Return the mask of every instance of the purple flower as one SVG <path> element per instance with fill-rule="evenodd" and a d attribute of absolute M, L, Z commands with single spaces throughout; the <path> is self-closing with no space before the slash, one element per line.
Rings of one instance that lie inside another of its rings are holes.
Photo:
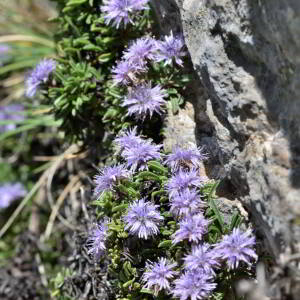
<path fill-rule="evenodd" d="M 106 24 L 109 25 L 111 22 L 113 27 L 119 28 L 121 23 L 123 22 L 125 28 L 128 23 L 133 23 L 131 16 L 134 12 L 143 10 L 147 9 L 147 5 L 148 0 L 105 0 L 103 1 L 104 5 L 102 7 L 101 5 L 101 10 L 105 13 L 104 18 Z"/>
<path fill-rule="evenodd" d="M 142 199 L 134 201 L 134 203 L 130 205 L 127 215 L 124 216 L 124 222 L 126 223 L 125 230 L 129 230 L 130 234 L 136 235 L 140 238 L 147 239 L 152 236 L 157 234 L 159 231 L 158 226 L 164 218 L 162 217 L 157 209 L 160 206 L 155 205 L 150 202 L 146 202 Z"/>
<path fill-rule="evenodd" d="M 89 249 L 87 254 L 91 254 L 97 259 L 99 259 L 103 254 L 106 248 L 105 244 L 107 236 L 108 227 L 107 226 L 108 220 L 103 220 L 100 224 L 96 224 L 92 231 L 91 231 L 87 240 L 87 245 Z"/>
<path fill-rule="evenodd" d="M 94 181 L 96 185 L 94 191 L 94 196 L 96 197 L 100 196 L 101 193 L 106 190 L 112 189 L 115 184 L 116 184 L 118 180 L 126 178 L 128 178 L 130 175 L 129 171 L 125 169 L 123 165 L 119 165 L 117 166 L 113 166 L 105 167 L 99 174 L 94 177 Z"/>
<path fill-rule="evenodd" d="M 23 105 L 17 104 L 13 104 L 9 105 L 0 107 L 0 121 L 20 121 L 24 120 L 24 116 L 22 113 L 24 109 Z M 10 124 L 0 125 L 0 133 L 3 132 L 10 131 L 8 130 L 13 130 L 16 128 L 16 124 L 12 123 Z"/>
<path fill-rule="evenodd" d="M 114 72 L 113 78 L 114 84 L 117 85 L 125 85 L 125 86 L 132 82 L 136 81 L 136 74 L 140 72 L 144 71 L 144 69 L 137 65 L 132 65 L 134 64 L 127 62 L 129 61 L 119 61 L 116 66 L 112 69 L 113 74 Z"/>
<path fill-rule="evenodd" d="M 233 269 L 238 268 L 240 262 L 242 261 L 249 265 L 250 265 L 250 259 L 252 258 L 256 260 L 257 256 L 253 248 L 255 244 L 255 239 L 253 235 L 252 237 L 250 231 L 245 232 L 241 232 L 238 228 L 234 228 L 232 234 L 224 236 L 221 242 L 216 245 L 215 250 L 219 252 L 220 257 L 226 260 L 229 267 L 229 269 Z"/>
<path fill-rule="evenodd" d="M 38 88 L 42 83 L 46 82 L 50 74 L 50 73 L 54 71 L 56 67 L 56 62 L 52 59 L 44 59 L 38 64 L 37 65 L 26 80 L 25 84 L 26 88 L 26 96 L 31 98 L 32 97 L 36 94 Z"/>
<path fill-rule="evenodd" d="M 205 218 L 202 214 L 196 214 L 198 215 L 189 216 L 179 222 L 179 229 L 171 236 L 173 240 L 172 242 L 175 244 L 179 243 L 180 241 L 187 240 L 191 242 L 195 242 L 196 243 L 202 240 L 203 235 L 207 233 L 208 231 L 208 225 L 209 225 L 211 221 L 206 219 Z"/>
<path fill-rule="evenodd" d="M 171 177 L 166 186 L 168 192 L 170 197 L 172 197 L 177 194 L 190 187 L 203 187 L 205 180 L 206 182 L 206 178 L 203 177 L 198 175 L 198 170 L 194 169 L 187 171 L 180 169 L 176 174 Z"/>
<path fill-rule="evenodd" d="M 169 291 L 170 289 L 170 284 L 169 280 L 173 278 L 177 273 L 176 271 L 172 271 L 173 268 L 177 266 L 177 264 L 176 263 L 170 264 L 167 260 L 166 258 L 160 258 L 157 263 L 149 262 L 151 263 L 146 263 L 146 267 L 147 271 L 143 274 L 142 279 L 145 283 L 144 287 L 150 289 L 154 287 L 154 292 L 156 296 L 160 290 L 164 289 Z"/>
<path fill-rule="evenodd" d="M 189 271 L 180 276 L 180 278 L 174 281 L 175 287 L 173 290 L 173 296 L 181 299 L 179 300 L 185 300 L 189 298 L 189 296 L 191 300 L 203 299 L 207 299 L 211 292 L 216 288 L 217 284 L 212 282 L 213 276 L 204 272 L 200 268 L 200 270 Z"/>
<path fill-rule="evenodd" d="M 130 167 L 133 172 L 137 169 L 142 170 L 149 168 L 147 166 L 147 161 L 152 160 L 159 159 L 161 158 L 160 149 L 163 145 L 154 145 L 149 141 L 145 140 L 147 141 L 142 141 L 138 144 L 130 148 L 125 148 L 121 155 L 127 162 L 127 166 Z"/>
<path fill-rule="evenodd" d="M 143 140 L 138 136 L 137 135 L 137 127 L 133 127 L 135 128 L 129 129 L 121 134 L 121 135 L 114 140 L 114 142 L 118 145 L 122 152 L 125 149 L 129 149 L 133 147 L 137 147 L 139 144 L 143 142 Z"/>
<path fill-rule="evenodd" d="M 176 170 L 180 168 L 178 167 L 185 166 L 198 168 L 200 161 L 207 159 L 207 155 L 208 154 L 204 153 L 203 148 L 198 148 L 184 149 L 177 146 L 173 149 L 173 150 L 171 154 L 167 155 L 167 159 L 166 159 L 165 163 L 174 170 Z"/>
<path fill-rule="evenodd" d="M 171 208 L 170 211 L 177 215 L 181 216 L 182 215 L 188 215 L 192 213 L 193 212 L 199 212 L 206 205 L 205 202 L 201 201 L 200 195 L 198 193 L 195 189 L 185 189 L 181 192 L 176 194 L 171 198 L 170 203 Z"/>
<path fill-rule="evenodd" d="M 158 53 L 156 57 L 156 61 L 164 61 L 164 65 L 172 65 L 173 59 L 174 59 L 177 64 L 181 66 L 183 65 L 183 62 L 181 58 L 182 57 L 186 55 L 186 52 L 182 49 L 184 45 L 184 42 L 182 37 L 180 36 L 174 37 L 172 31 L 169 36 L 165 36 L 165 40 L 157 42 L 157 45 Z"/>
<path fill-rule="evenodd" d="M 185 268 L 188 270 L 202 269 L 207 273 L 215 275 L 213 268 L 216 268 L 220 266 L 220 264 L 218 260 L 219 258 L 219 254 L 213 249 L 211 247 L 208 243 L 205 243 L 201 245 L 196 245 L 192 246 L 192 252 L 184 258 L 185 264 Z"/>
<path fill-rule="evenodd" d="M 161 114 L 162 110 L 162 106 L 166 104 L 166 102 L 163 98 L 167 96 L 167 92 L 158 85 L 152 88 L 150 83 L 146 84 L 142 84 L 135 87 L 131 90 L 125 98 L 122 106 L 128 106 L 128 115 L 134 115 L 138 118 L 144 119 L 147 114 L 149 114 L 151 118 L 154 112 Z"/>
<path fill-rule="evenodd" d="M 27 193 L 27 192 L 24 187 L 21 183 L 7 183 L 0 186 L 0 208 L 6 208 L 15 200 L 21 197 L 24 197 Z"/>
<path fill-rule="evenodd" d="M 154 57 L 154 53 L 156 50 L 156 42 L 153 38 L 147 37 L 143 37 L 134 41 L 129 48 L 125 51 L 123 56 L 124 60 L 134 65 L 140 66 L 144 68 L 147 61 L 145 60 L 154 60 L 155 56 Z"/>
<path fill-rule="evenodd" d="M 11 50 L 11 47 L 8 45 L 4 44 L 0 44 L 0 66 L 2 66 L 4 62 L 5 63 L 8 59 L 9 61 L 9 57 L 8 52 L 12 51 Z"/>

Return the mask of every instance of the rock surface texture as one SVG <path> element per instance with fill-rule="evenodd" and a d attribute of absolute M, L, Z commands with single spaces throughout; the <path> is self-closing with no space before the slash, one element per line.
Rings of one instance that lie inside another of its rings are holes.
<path fill-rule="evenodd" d="M 158 14 L 161 27 L 166 33 L 171 29 L 175 32 L 183 31 L 184 36 L 194 69 L 198 76 L 197 87 L 200 92 L 192 101 L 195 110 L 196 140 L 199 145 L 206 145 L 212 156 L 211 176 L 228 179 L 226 186 L 233 190 L 232 200 L 238 199 L 248 211 L 258 233 L 264 237 L 265 246 L 272 255 L 277 258 L 284 254 L 300 253 L 300 73 L 300 0 L 171 0 L 157 1 L 153 0 L 153 4 Z"/>

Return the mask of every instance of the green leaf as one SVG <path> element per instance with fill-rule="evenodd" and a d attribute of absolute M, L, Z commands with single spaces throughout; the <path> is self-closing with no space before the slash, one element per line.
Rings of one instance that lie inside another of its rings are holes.
<path fill-rule="evenodd" d="M 145 288 L 142 288 L 140 291 L 140 293 L 149 294 L 149 295 L 153 295 L 153 291 L 149 289 Z"/>
<path fill-rule="evenodd" d="M 123 204 L 113 207 L 112 210 L 113 214 L 115 212 L 122 211 L 128 208 L 128 204 L 126 203 L 127 204 Z"/>
<path fill-rule="evenodd" d="M 127 288 L 128 287 L 132 284 L 134 283 L 135 279 L 134 277 L 132 280 L 130 280 L 123 284 L 123 288 Z"/>
<path fill-rule="evenodd" d="M 108 225 L 109 229 L 111 229 L 113 231 L 120 232 L 122 230 L 122 226 L 120 225 L 114 224 L 110 224 Z"/>
<path fill-rule="evenodd" d="M 65 5 L 68 6 L 78 6 L 88 1 L 89 0 L 71 0 Z"/>
<path fill-rule="evenodd" d="M 169 230 L 163 230 L 162 233 L 162 235 L 167 236 L 169 236 L 173 234 L 173 231 Z"/>
<path fill-rule="evenodd" d="M 109 61 L 114 58 L 114 54 L 112 53 L 104 53 L 98 56 L 98 61 L 102 63 L 105 63 Z"/>
<path fill-rule="evenodd" d="M 231 232 L 234 228 L 239 226 L 240 225 L 242 221 L 242 217 L 240 215 L 238 211 L 236 211 L 232 217 L 229 229 L 230 231 Z"/>
<path fill-rule="evenodd" d="M 158 248 L 168 248 L 172 246 L 172 240 L 165 240 L 161 242 L 160 242 L 158 246 Z"/>
<path fill-rule="evenodd" d="M 209 202 L 210 207 L 213 211 L 216 218 L 220 226 L 221 231 L 223 232 L 224 222 L 222 215 L 221 215 L 219 210 L 214 200 L 211 198 Z"/>
<path fill-rule="evenodd" d="M 160 181 L 160 177 L 152 172 L 148 171 L 142 171 L 144 172 L 140 172 L 137 176 L 137 178 L 141 179 L 145 179 L 150 180 Z"/>
<path fill-rule="evenodd" d="M 166 168 L 158 162 L 156 161 L 151 161 L 147 162 L 147 164 L 150 170 L 152 170 L 164 175 L 167 174 L 168 174 L 168 169 Z"/>

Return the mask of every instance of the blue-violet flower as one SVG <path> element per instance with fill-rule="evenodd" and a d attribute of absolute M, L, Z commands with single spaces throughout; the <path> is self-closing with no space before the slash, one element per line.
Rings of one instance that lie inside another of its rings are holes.
<path fill-rule="evenodd" d="M 148 113 L 151 118 L 154 112 L 161 114 L 162 112 L 162 106 L 166 104 L 166 102 L 164 99 L 167 95 L 166 91 L 164 90 L 158 85 L 152 88 L 150 83 L 146 84 L 142 84 L 135 87 L 130 90 L 128 94 L 125 98 L 123 102 L 122 106 L 126 106 L 128 110 L 128 115 L 134 115 L 138 119 L 144 119 Z"/>
<path fill-rule="evenodd" d="M 87 245 L 89 249 L 87 254 L 91 254 L 93 255 L 95 259 L 99 259 L 104 253 L 106 249 L 105 243 L 106 241 L 108 228 L 107 226 L 108 220 L 103 220 L 100 224 L 96 224 L 95 226 L 91 231 L 87 240 Z"/>
<path fill-rule="evenodd" d="M 97 197 L 104 191 L 108 190 L 113 188 L 113 187 L 117 182 L 119 180 L 127 178 L 130 176 L 130 172 L 122 165 L 118 165 L 114 166 L 110 166 L 106 167 L 102 170 L 100 170 L 100 173 L 94 177 L 94 181 L 96 185 L 94 191 L 94 196 Z"/>
<path fill-rule="evenodd" d="M 173 268 L 177 266 L 177 264 L 175 263 L 169 263 L 166 258 L 161 258 L 155 263 L 152 262 L 146 263 L 146 270 L 142 277 L 143 282 L 145 282 L 145 283 L 144 287 L 150 289 L 154 288 L 154 294 L 157 295 L 160 290 L 164 289 L 168 291 L 170 290 L 170 284 L 169 280 L 173 278 L 177 273 L 177 272 L 172 270 Z"/>
<path fill-rule="evenodd" d="M 255 244 L 255 237 L 251 235 L 251 231 L 241 232 L 239 228 L 234 228 L 232 234 L 224 236 L 221 242 L 216 245 L 215 250 L 219 252 L 220 257 L 226 260 L 229 267 L 229 269 L 233 269 L 238 268 L 240 261 L 244 262 L 250 266 L 250 259 L 257 259 L 257 255 L 253 249 Z"/>
<path fill-rule="evenodd" d="M 0 209 L 2 208 L 6 208 L 15 200 L 19 198 L 24 197 L 27 193 L 27 192 L 24 187 L 21 183 L 6 183 L 0 186 Z"/>
<path fill-rule="evenodd" d="M 201 200 L 201 197 L 198 192 L 194 189 L 187 189 L 189 188 L 185 189 L 181 192 L 174 195 L 170 200 L 170 207 L 171 205 L 170 211 L 176 215 L 180 216 L 184 215 L 188 215 L 192 214 L 196 212 L 202 211 L 202 208 L 206 206 L 205 202 Z"/>
<path fill-rule="evenodd" d="M 186 53 L 183 49 L 184 45 L 184 41 L 182 36 L 176 36 L 174 37 L 172 31 L 169 36 L 165 36 L 165 40 L 163 41 L 158 41 L 157 44 L 158 53 L 156 56 L 156 61 L 164 61 L 164 65 L 172 65 L 173 59 L 174 59 L 177 64 L 181 66 L 183 65 L 183 62 L 181 58 L 182 57 L 186 55 Z"/>
<path fill-rule="evenodd" d="M 124 53 L 123 55 L 123 59 L 134 65 L 140 66 L 144 69 L 146 62 L 147 64 L 147 60 L 154 60 L 155 57 L 154 54 L 157 48 L 156 47 L 156 42 L 153 38 L 147 37 L 143 37 L 134 41 Z"/>
<path fill-rule="evenodd" d="M 219 254 L 207 243 L 205 243 L 201 245 L 194 245 L 193 244 L 191 253 L 189 254 L 184 258 L 186 271 L 187 270 L 203 269 L 205 273 L 207 273 L 215 275 L 214 268 L 216 268 L 220 266 L 219 258 Z"/>
<path fill-rule="evenodd" d="M 127 166 L 133 171 L 137 170 L 137 169 L 141 170 L 148 169 L 147 162 L 150 160 L 160 159 L 161 158 L 160 149 L 163 145 L 155 145 L 150 142 L 151 141 L 146 140 L 144 141 L 142 140 L 139 144 L 130 148 L 125 148 L 121 155 L 127 162 Z"/>
<path fill-rule="evenodd" d="M 25 82 L 26 90 L 26 96 L 31 98 L 32 97 L 36 94 L 38 87 L 43 83 L 47 81 L 50 74 L 55 70 L 56 66 L 56 62 L 52 59 L 45 59 L 40 62 L 40 64 L 39 62 L 35 68 L 28 77 Z"/>
<path fill-rule="evenodd" d="M 109 25 L 111 22 L 113 27 L 119 28 L 121 23 L 123 22 L 125 28 L 128 23 L 133 23 L 132 16 L 135 12 L 144 10 L 148 8 L 146 4 L 147 4 L 148 0 L 104 0 L 103 3 L 104 5 L 101 6 L 101 10 L 105 13 L 104 18 L 106 24 Z"/>
<path fill-rule="evenodd" d="M 120 149 L 122 151 L 125 149 L 129 149 L 133 147 L 136 147 L 143 142 L 142 138 L 141 137 L 137 135 L 137 127 L 133 127 L 133 128 L 127 130 L 121 133 L 114 141 L 115 143 Z"/>
<path fill-rule="evenodd" d="M 150 202 L 146 202 L 142 198 L 141 200 L 137 200 L 133 202 L 130 206 L 127 214 L 123 217 L 125 224 L 126 222 L 125 230 L 129 230 L 131 234 L 143 239 L 147 239 L 152 236 L 157 234 L 159 231 L 158 226 L 164 218 L 162 217 L 157 209 L 160 206 L 155 205 Z"/>
<path fill-rule="evenodd" d="M 198 174 L 198 170 L 194 169 L 192 169 L 188 171 L 181 169 L 178 172 L 172 176 L 166 185 L 166 188 L 168 192 L 170 197 L 172 197 L 177 194 L 190 187 L 202 187 L 207 179 L 203 177 Z"/>
<path fill-rule="evenodd" d="M 168 166 L 172 168 L 172 170 L 176 170 L 180 167 L 192 167 L 196 168 L 198 167 L 200 162 L 208 158 L 206 153 L 204 153 L 203 148 L 196 148 L 196 147 L 189 149 L 184 149 L 177 146 L 173 149 L 173 150 L 171 154 L 167 155 L 167 158 L 165 162 Z"/>
<path fill-rule="evenodd" d="M 24 109 L 23 105 L 19 104 L 12 104 L 10 105 L 4 106 L 0 106 L 0 121 L 20 121 L 24 120 L 24 116 L 22 113 Z M 0 133 L 8 131 L 13 130 L 16 128 L 16 124 L 12 122 L 13 123 L 2 125 L 0 125 Z"/>
<path fill-rule="evenodd" d="M 174 281 L 175 287 L 173 290 L 173 296 L 181 299 L 179 300 L 185 300 L 189 298 L 189 296 L 191 300 L 196 300 L 207 299 L 213 290 L 216 288 L 217 284 L 212 282 L 213 276 L 210 274 L 204 272 L 200 269 L 201 270 L 195 270 L 186 272 Z"/>
<path fill-rule="evenodd" d="M 11 51 L 11 47 L 8 45 L 4 44 L 0 44 L 0 66 L 1 66 L 10 59 L 10 55 L 7 54 Z"/>
<path fill-rule="evenodd" d="M 179 243 L 180 241 L 187 240 L 191 242 L 197 243 L 202 240 L 203 235 L 207 233 L 208 231 L 208 227 L 211 222 L 211 221 L 207 219 L 201 214 L 197 214 L 197 215 L 188 216 L 179 222 L 179 229 L 171 236 L 173 240 L 171 241 L 175 244 Z"/>

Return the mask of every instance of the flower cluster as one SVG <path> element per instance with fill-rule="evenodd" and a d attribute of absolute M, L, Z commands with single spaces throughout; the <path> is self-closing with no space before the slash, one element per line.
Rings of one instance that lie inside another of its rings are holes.
<path fill-rule="evenodd" d="M 14 201 L 19 198 L 24 197 L 27 193 L 27 192 L 24 187 L 21 183 L 7 183 L 0 186 L 0 209 L 6 208 Z"/>
<path fill-rule="evenodd" d="M 24 109 L 23 105 L 19 104 L 13 104 L 9 105 L 0 107 L 0 121 L 11 121 L 13 122 L 9 124 L 0 125 L 0 133 L 8 131 L 13 130 L 16 128 L 16 124 L 12 121 L 20 121 L 24 120 L 24 115 L 22 114 Z"/>
<path fill-rule="evenodd" d="M 255 242 L 254 237 L 248 232 L 243 232 L 235 228 L 232 233 L 224 236 L 216 244 L 208 243 L 208 237 L 209 227 L 213 220 L 206 218 L 204 212 L 207 205 L 200 193 L 202 188 L 206 183 L 206 178 L 199 176 L 199 162 L 207 158 L 202 149 L 184 149 L 176 146 L 170 155 L 162 155 L 160 146 L 155 145 L 139 136 L 135 127 L 120 134 L 115 140 L 119 156 L 127 163 L 111 167 L 106 167 L 95 177 L 96 187 L 94 192 L 95 196 L 105 190 L 109 190 L 118 194 L 118 198 L 123 199 L 114 187 L 120 180 L 130 177 L 130 181 L 122 181 L 123 186 L 135 180 L 140 172 L 147 168 L 147 161 L 153 160 L 169 167 L 168 172 L 171 172 L 171 177 L 163 185 L 165 191 L 169 197 L 169 203 L 163 205 L 152 197 L 148 197 L 148 191 L 140 191 L 143 197 L 129 201 L 128 206 L 123 200 L 120 209 L 124 208 L 119 220 L 112 223 L 112 228 L 119 226 L 124 231 L 121 236 L 129 237 L 126 245 L 134 244 L 138 240 L 152 245 L 162 234 L 168 219 L 172 213 L 176 224 L 173 233 L 169 235 L 173 247 L 177 247 L 180 242 L 184 254 L 177 260 L 166 252 L 166 256 L 153 260 L 145 260 L 145 268 L 140 277 L 143 287 L 152 291 L 156 297 L 161 292 L 172 294 L 174 298 L 187 299 L 207 299 L 216 287 L 216 277 L 221 267 L 227 265 L 229 270 L 236 269 L 243 263 L 250 264 L 251 260 L 258 258 L 254 250 Z M 88 239 L 89 253 L 99 258 L 103 254 L 110 235 L 110 225 L 107 223 L 96 228 Z M 167 207 L 170 214 L 163 214 Z M 145 186 L 151 186 L 149 181 Z M 119 211 L 118 205 L 115 209 Z"/>
<path fill-rule="evenodd" d="M 148 82 L 141 78 L 140 75 L 146 73 L 148 69 L 148 63 L 162 62 L 166 65 L 171 65 L 174 60 L 178 65 L 182 66 L 183 61 L 180 59 L 187 54 L 183 51 L 184 43 L 182 37 L 174 37 L 172 32 L 170 37 L 166 36 L 164 41 L 159 41 L 149 36 L 145 36 L 134 41 L 123 53 L 122 60 L 118 62 L 116 66 L 112 69 L 114 84 L 119 85 L 128 86 L 128 94 L 124 97 L 122 105 L 127 107 L 129 116 L 133 115 L 138 119 L 144 120 L 146 116 L 150 116 L 150 119 L 154 113 L 161 114 L 166 104 L 165 98 L 167 97 L 167 91 L 165 90 L 159 85 L 152 87 L 150 82 Z M 197 158 L 193 155 L 193 161 Z"/>
<path fill-rule="evenodd" d="M 119 133 L 114 142 L 116 149 L 116 160 L 122 164 L 103 168 L 95 178 L 94 196 L 97 197 L 105 191 L 109 191 L 98 202 L 101 216 L 108 215 L 111 220 L 97 226 L 88 239 L 89 253 L 97 257 L 103 255 L 106 248 L 111 261 L 112 274 L 118 274 L 123 287 L 124 297 L 126 288 L 131 295 L 141 288 L 138 277 L 144 289 L 150 290 L 156 297 L 160 293 L 165 293 L 175 298 L 196 300 L 209 298 L 216 288 L 221 268 L 226 266 L 229 271 L 248 264 L 257 257 L 254 250 L 255 242 L 254 238 L 250 233 L 235 229 L 223 237 L 221 233 L 211 234 L 214 230 L 215 219 L 206 217 L 210 214 L 206 200 L 208 196 L 204 190 L 209 187 L 207 178 L 200 175 L 201 163 L 209 157 L 202 147 L 194 147 L 184 148 L 177 145 L 169 155 L 162 154 L 162 145 L 157 145 L 139 135 L 135 127 Z M 130 43 L 112 71 L 113 83 L 127 89 L 120 105 L 127 108 L 127 115 L 144 122 L 147 116 L 161 115 L 164 111 L 168 94 L 173 95 L 167 89 L 163 79 L 158 83 L 150 78 L 156 69 L 169 71 L 169 66 L 182 66 L 185 54 L 183 37 L 172 33 L 159 41 L 150 36 L 144 36 Z M 101 8 L 104 15 L 105 22 L 117 28 L 133 23 L 137 12 L 146 9 L 147 0 L 104 0 Z"/>
<path fill-rule="evenodd" d="M 43 83 L 47 81 L 50 74 L 55 70 L 56 66 L 56 62 L 52 59 L 45 59 L 40 62 L 30 74 L 26 80 L 25 84 L 26 88 L 26 96 L 30 98 L 32 98 L 36 93 L 39 86 Z"/>

